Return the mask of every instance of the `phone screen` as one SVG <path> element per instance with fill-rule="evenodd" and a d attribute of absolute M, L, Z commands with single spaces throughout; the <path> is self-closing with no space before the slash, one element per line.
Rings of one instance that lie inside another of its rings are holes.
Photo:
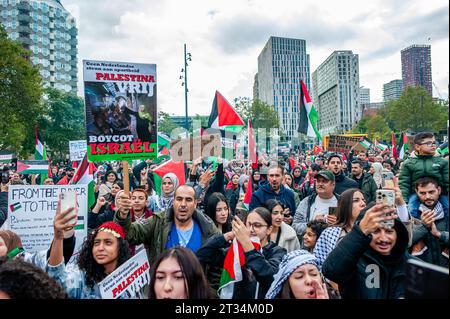
<path fill-rule="evenodd" d="M 328 215 L 336 216 L 337 211 L 337 207 L 329 207 L 329 210 Z"/>
<path fill-rule="evenodd" d="M 61 202 L 61 212 L 66 210 L 72 207 L 77 207 L 77 201 L 76 197 L 77 195 L 75 191 L 67 191 L 60 194 Z M 72 224 L 75 224 L 77 220 L 77 214 L 75 209 L 71 213 L 73 217 L 71 221 L 68 223 Z"/>

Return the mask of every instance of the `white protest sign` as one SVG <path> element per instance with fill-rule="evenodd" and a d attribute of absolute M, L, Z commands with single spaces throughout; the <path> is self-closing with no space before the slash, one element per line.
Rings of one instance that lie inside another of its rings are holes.
<path fill-rule="evenodd" d="M 99 283 L 99 287 L 102 299 L 116 299 L 125 294 L 129 298 L 142 298 L 142 292 L 144 287 L 150 283 L 149 263 L 145 249 L 144 249 L 123 264 Z"/>
<path fill-rule="evenodd" d="M 69 141 L 70 159 L 72 161 L 78 161 L 83 160 L 84 156 L 87 151 L 87 145 L 86 140 L 79 140 L 75 141 Z"/>
<path fill-rule="evenodd" d="M 77 195 L 78 209 L 78 221 L 75 227 L 76 244 L 74 254 L 80 251 L 82 245 L 87 235 L 87 185 L 10 185 L 8 195 L 8 229 L 18 234 L 21 238 L 24 249 L 29 252 L 35 252 L 49 249 L 53 238 L 53 222 L 57 206 L 58 198 L 59 194 L 69 190 L 76 191 Z"/>

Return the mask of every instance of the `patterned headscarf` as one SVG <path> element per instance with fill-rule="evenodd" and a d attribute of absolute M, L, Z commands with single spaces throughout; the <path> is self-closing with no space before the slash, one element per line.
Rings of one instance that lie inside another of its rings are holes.
<path fill-rule="evenodd" d="M 317 266 L 317 260 L 315 256 L 305 250 L 295 250 L 285 255 L 280 263 L 278 272 L 274 275 L 274 279 L 266 295 L 265 299 L 275 299 L 282 289 L 285 282 L 289 277 L 295 270 L 303 265 L 307 264 L 311 264 Z"/>

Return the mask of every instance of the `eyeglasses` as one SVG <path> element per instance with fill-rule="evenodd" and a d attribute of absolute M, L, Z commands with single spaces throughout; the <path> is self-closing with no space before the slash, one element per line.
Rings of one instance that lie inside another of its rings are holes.
<path fill-rule="evenodd" d="M 262 228 L 260 227 L 268 226 L 267 224 L 253 223 L 251 223 L 247 222 L 246 225 L 247 228 L 254 228 L 256 230 Z"/>
<path fill-rule="evenodd" d="M 429 147 L 435 146 L 438 144 L 434 141 L 428 141 L 430 142 L 425 142 L 418 144 L 421 145 L 425 145 Z"/>

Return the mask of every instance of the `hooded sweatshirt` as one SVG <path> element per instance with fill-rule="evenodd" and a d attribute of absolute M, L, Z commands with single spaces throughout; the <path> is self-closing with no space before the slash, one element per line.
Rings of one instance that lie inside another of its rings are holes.
<path fill-rule="evenodd" d="M 325 277 L 338 284 L 341 295 L 344 299 L 396 299 L 405 297 L 406 265 L 406 260 L 413 257 L 407 253 L 408 239 L 408 233 L 406 228 L 400 220 L 395 220 L 394 227 L 397 233 L 397 239 L 390 255 L 386 256 L 380 254 L 369 246 L 372 239 L 371 235 L 366 235 L 361 231 L 358 221 L 351 231 L 341 240 L 333 251 L 329 255 L 323 264 L 322 271 Z"/>
<path fill-rule="evenodd" d="M 288 189 L 282 184 L 278 193 L 273 191 L 269 183 L 262 185 L 256 192 L 252 194 L 250 205 L 249 209 L 250 211 L 257 207 L 263 206 L 266 201 L 270 199 L 276 199 L 283 203 L 287 207 L 289 208 L 292 215 L 295 214 L 296 208 L 294 194 L 292 190 Z"/>

